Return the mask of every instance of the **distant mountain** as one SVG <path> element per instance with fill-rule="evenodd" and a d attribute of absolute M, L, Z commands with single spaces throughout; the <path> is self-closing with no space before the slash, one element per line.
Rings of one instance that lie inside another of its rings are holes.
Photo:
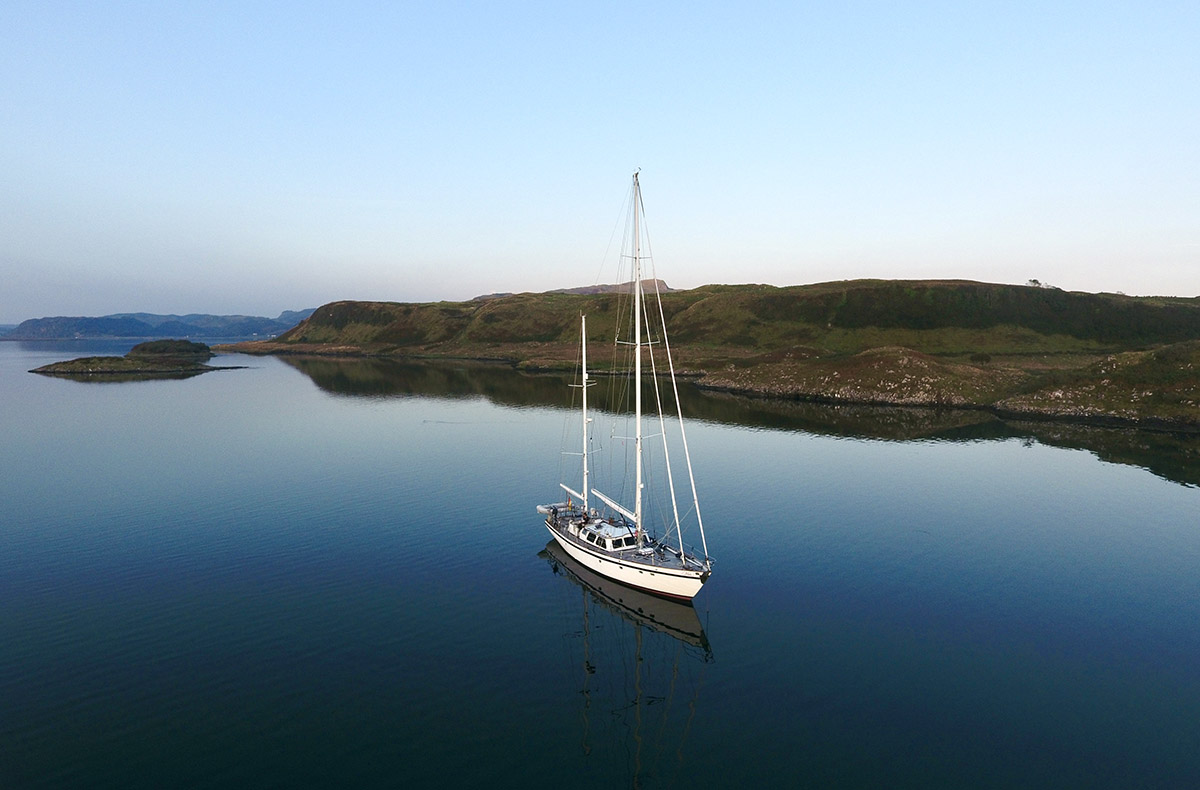
<path fill-rule="evenodd" d="M 544 292 L 550 294 L 566 294 L 587 295 L 630 292 L 632 281 L 618 284 L 601 284 L 571 288 L 553 290 Z M 660 292 L 665 293 L 674 291 L 662 279 L 656 280 L 648 279 L 643 281 L 644 290 L 648 293 Z M 499 292 L 473 297 L 472 302 L 485 301 L 513 296 L 513 292 Z"/>
<path fill-rule="evenodd" d="M 284 311 L 275 320 L 282 323 L 287 324 L 289 328 L 301 322 L 315 312 L 315 307 L 303 310 L 295 311 Z"/>
<path fill-rule="evenodd" d="M 30 340 L 104 338 L 171 338 L 200 337 L 204 338 L 273 337 L 291 329 L 314 312 L 316 308 L 299 311 L 285 311 L 275 319 L 255 316 L 198 314 L 178 315 L 166 315 L 145 313 L 127 313 L 96 317 L 48 317 L 26 320 L 0 337 L 10 340 Z"/>
<path fill-rule="evenodd" d="M 553 294 L 573 294 L 586 295 L 616 293 L 630 293 L 632 288 L 632 281 L 618 284 L 600 284 L 573 288 L 552 290 L 547 292 Z M 647 279 L 642 281 L 644 291 L 649 294 L 657 292 L 665 293 L 674 291 L 662 280 Z"/>

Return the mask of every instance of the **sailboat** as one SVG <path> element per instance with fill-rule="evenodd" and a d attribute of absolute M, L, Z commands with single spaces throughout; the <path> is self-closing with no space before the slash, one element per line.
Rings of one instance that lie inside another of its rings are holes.
<path fill-rule="evenodd" d="M 582 429 L 582 486 L 579 491 L 564 483 L 558 484 L 569 495 L 567 501 L 537 506 L 537 512 L 546 516 L 545 527 L 567 554 L 589 570 L 633 588 L 669 598 L 691 601 L 711 575 L 713 562 L 708 553 L 678 393 L 657 278 L 651 281 L 654 291 L 650 300 L 642 274 L 644 214 L 638 173 L 634 173 L 630 205 L 630 235 L 624 257 L 631 262 L 631 336 L 616 343 L 632 349 L 633 417 L 634 430 L 632 504 L 624 504 L 590 486 L 589 471 L 588 389 L 595 383 L 588 376 L 586 315 L 581 316 L 581 383 Z M 667 515 L 661 533 L 649 523 L 645 498 L 647 436 L 643 436 L 643 355 L 648 358 L 655 414 L 662 443 L 662 462 L 666 477 L 665 495 L 670 505 L 660 510 Z M 684 458 L 691 492 L 691 508 L 681 515 L 670 458 L 664 389 L 669 384 L 680 444 Z M 699 529 L 700 551 L 688 547 L 683 540 L 683 517 L 693 517 Z M 661 382 L 654 347 L 660 345 L 666 368 Z"/>

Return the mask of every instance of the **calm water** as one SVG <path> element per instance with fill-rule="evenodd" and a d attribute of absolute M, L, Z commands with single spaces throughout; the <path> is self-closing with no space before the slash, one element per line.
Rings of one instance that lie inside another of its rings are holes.
<path fill-rule="evenodd" d="M 819 409 L 692 395 L 691 441 L 716 573 L 691 610 L 632 612 L 592 591 L 545 551 L 547 534 L 532 508 L 557 496 L 562 382 L 499 370 L 224 357 L 215 362 L 250 366 L 179 381 L 93 385 L 26 374 L 47 361 L 128 350 L 121 344 L 37 345 L 0 342 L 0 787 L 456 786 L 717 787 L 739 784 L 865 787 L 1179 787 L 1200 784 L 1200 494 L 1194 438 L 1001 423 L 976 415 Z"/>

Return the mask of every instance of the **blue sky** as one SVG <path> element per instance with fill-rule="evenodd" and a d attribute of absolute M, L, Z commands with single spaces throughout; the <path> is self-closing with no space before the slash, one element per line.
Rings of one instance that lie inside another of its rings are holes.
<path fill-rule="evenodd" d="M 272 314 L 340 299 L 456 300 L 496 291 L 536 291 L 606 280 L 601 264 L 634 168 L 640 168 L 658 272 L 675 288 L 718 282 L 804 283 L 856 278 L 960 278 L 1021 284 L 1032 277 L 1067 289 L 1193 296 L 1200 287 L 1200 3 L 562 3 L 70 3 L 6 0 L 0 17 L 0 323 L 45 315 L 95 315 L 126 311 Z"/>

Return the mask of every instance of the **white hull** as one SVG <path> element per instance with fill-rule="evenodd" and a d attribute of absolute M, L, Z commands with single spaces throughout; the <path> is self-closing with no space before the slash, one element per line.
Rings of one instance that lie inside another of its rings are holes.
<path fill-rule="evenodd" d="M 681 601 L 639 590 L 594 573 L 578 563 L 565 552 L 557 541 L 552 539 L 547 544 L 543 552 L 546 558 L 575 583 L 592 594 L 596 599 L 631 622 L 665 634 L 704 650 L 707 661 L 711 656 L 711 651 L 698 614 L 690 601 Z"/>
<path fill-rule="evenodd" d="M 591 571 L 631 587 L 664 596 L 689 601 L 699 592 L 707 578 L 708 572 L 679 569 L 658 569 L 638 563 L 626 562 L 611 556 L 602 556 L 586 549 L 558 531 L 547 519 L 546 527 L 555 540 L 572 558 Z"/>

